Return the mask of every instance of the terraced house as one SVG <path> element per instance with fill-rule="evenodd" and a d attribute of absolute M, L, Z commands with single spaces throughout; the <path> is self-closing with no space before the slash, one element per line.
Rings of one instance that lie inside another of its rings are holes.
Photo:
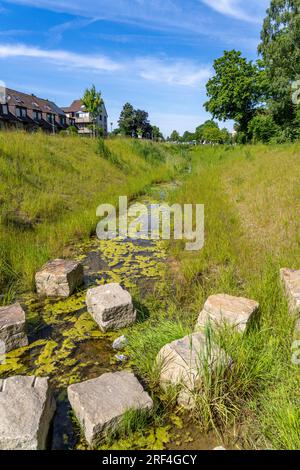
<path fill-rule="evenodd" d="M 0 108 L 0 128 L 11 129 L 23 129 L 30 132 L 34 132 L 40 129 L 48 133 L 55 133 L 66 129 L 70 126 L 75 124 L 75 119 L 67 116 L 62 109 L 58 107 L 55 103 L 46 99 L 39 98 L 33 94 L 28 94 L 6 88 L 4 97 L 1 101 Z"/>
<path fill-rule="evenodd" d="M 107 134 L 108 128 L 108 116 L 104 102 L 97 115 L 94 119 L 88 111 L 85 108 L 81 100 L 74 100 L 72 104 L 68 107 L 62 108 L 68 117 L 75 119 L 76 125 L 78 129 L 78 133 L 84 135 L 92 135 L 92 127 L 94 123 L 98 128 L 102 128 L 105 135 Z"/>

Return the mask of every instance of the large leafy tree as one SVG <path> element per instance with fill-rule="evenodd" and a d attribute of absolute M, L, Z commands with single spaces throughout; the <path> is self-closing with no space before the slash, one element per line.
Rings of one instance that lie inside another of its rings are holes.
<path fill-rule="evenodd" d="M 181 142 L 191 142 L 195 140 L 195 134 L 189 131 L 185 131 L 183 135 L 181 140 L 183 141 Z"/>
<path fill-rule="evenodd" d="M 132 137 L 140 136 L 150 138 L 152 131 L 152 127 L 149 121 L 149 117 L 147 112 L 139 109 L 135 110 L 133 106 L 129 103 L 126 103 L 122 109 L 118 123 L 121 134 Z"/>
<path fill-rule="evenodd" d="M 300 79 L 300 0 L 272 0 L 265 19 L 261 35 L 261 43 L 259 47 L 259 52 L 261 53 L 269 82 L 270 99 L 268 104 L 277 123 L 284 127 L 292 123 L 296 117 L 297 113 L 296 107 L 292 100 L 292 82 Z"/>
<path fill-rule="evenodd" d="M 252 118 L 262 98 L 263 92 L 263 73 L 258 66 L 242 57 L 241 52 L 233 50 L 231 51 L 225 51 L 223 56 L 214 62 L 215 75 L 207 82 L 207 93 L 209 100 L 205 103 L 205 107 L 214 117 L 221 121 L 231 119 L 235 121 L 239 124 L 240 130 L 246 132 L 249 122 Z"/>
<path fill-rule="evenodd" d="M 180 134 L 175 130 L 173 131 L 172 132 L 170 136 L 170 140 L 173 142 L 179 142 L 180 140 Z"/>
<path fill-rule="evenodd" d="M 89 89 L 86 89 L 83 97 L 81 100 L 87 112 L 89 112 L 92 117 L 93 124 L 92 125 L 93 136 L 95 136 L 96 130 L 96 119 L 98 115 L 101 110 L 103 103 L 102 97 L 101 96 L 101 92 L 97 92 L 95 85 L 91 85 L 93 86 Z"/>
<path fill-rule="evenodd" d="M 134 125 L 135 123 L 134 130 L 137 134 L 139 129 L 139 134 L 143 137 L 150 138 L 152 133 L 152 129 L 151 125 L 149 121 L 149 116 L 147 112 L 139 109 L 135 111 L 135 116 Z"/>
<path fill-rule="evenodd" d="M 118 123 L 119 125 L 119 129 L 121 133 L 122 134 L 126 136 L 132 136 L 136 131 L 135 115 L 135 111 L 133 107 L 130 103 L 126 103 L 122 109 Z"/>
<path fill-rule="evenodd" d="M 211 130 L 219 129 L 218 125 L 215 121 L 211 120 L 208 120 L 196 128 L 195 134 L 196 140 L 200 141 L 200 142 L 208 140 L 207 136 L 211 133 Z"/>
<path fill-rule="evenodd" d="M 152 126 L 152 139 L 156 141 L 163 140 L 163 135 L 158 126 Z"/>

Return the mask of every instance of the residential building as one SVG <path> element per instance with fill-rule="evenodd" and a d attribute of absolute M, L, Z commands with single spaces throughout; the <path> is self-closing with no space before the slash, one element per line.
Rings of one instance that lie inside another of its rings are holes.
<path fill-rule="evenodd" d="M 108 128 L 108 116 L 104 102 L 103 104 L 94 120 L 89 112 L 87 112 L 81 100 L 74 100 L 72 104 L 68 107 L 62 108 L 65 113 L 69 119 L 74 118 L 78 129 L 78 133 L 84 135 L 91 135 L 93 131 L 92 129 L 94 125 L 103 129 L 105 135 L 107 134 Z"/>
<path fill-rule="evenodd" d="M 40 129 L 48 133 L 55 133 L 66 129 L 70 126 L 75 124 L 75 119 L 67 117 L 62 109 L 58 107 L 55 103 L 46 99 L 39 98 L 33 94 L 27 94 L 6 88 L 5 93 L 5 98 L 0 106 L 0 128 L 17 129 L 23 129 L 30 132 L 34 132 Z"/>

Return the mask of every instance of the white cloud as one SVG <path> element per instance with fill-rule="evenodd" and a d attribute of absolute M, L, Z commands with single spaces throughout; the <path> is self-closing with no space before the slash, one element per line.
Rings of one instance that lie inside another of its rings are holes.
<path fill-rule="evenodd" d="M 21 57 L 25 57 L 37 59 L 42 59 L 53 62 L 58 64 L 75 68 L 81 68 L 102 71 L 115 71 L 121 69 L 121 65 L 105 57 L 99 56 L 83 55 L 62 50 L 45 50 L 40 48 L 27 46 L 22 44 L 19 45 L 11 44 L 0 45 L 0 58 Z"/>
<path fill-rule="evenodd" d="M 125 58 L 121 61 L 117 62 L 108 57 L 93 55 L 85 55 L 74 53 L 64 50 L 53 50 L 43 49 L 22 44 L 17 45 L 13 44 L 0 44 L 0 59 L 13 58 L 26 58 L 34 60 L 44 60 L 45 62 L 54 63 L 62 70 L 67 67 L 73 69 L 81 69 L 92 72 L 108 72 L 112 73 L 117 72 L 120 77 L 122 72 L 126 74 L 126 78 L 141 78 L 147 81 L 162 83 L 166 85 L 193 87 L 197 86 L 206 81 L 211 76 L 211 67 L 195 63 L 191 61 L 174 59 L 175 60 L 151 57 L 145 58 Z"/>
<path fill-rule="evenodd" d="M 246 2 L 243 0 L 202 0 L 202 2 L 211 8 L 219 13 L 236 19 L 253 23 L 261 23 L 263 14 L 265 13 L 265 11 L 269 4 L 269 0 L 251 0 L 251 2 Z"/>
<path fill-rule="evenodd" d="M 173 61 L 164 61 L 157 59 L 148 58 L 144 59 L 137 60 L 137 67 L 139 70 L 139 75 L 146 80 L 163 83 L 171 85 L 179 85 L 192 87 L 197 86 L 208 79 L 212 75 L 211 67 L 197 65 L 190 61 L 182 60 L 171 62 Z"/>

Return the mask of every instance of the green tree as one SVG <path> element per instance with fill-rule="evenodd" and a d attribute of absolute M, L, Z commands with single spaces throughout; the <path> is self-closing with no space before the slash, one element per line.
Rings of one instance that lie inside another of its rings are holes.
<path fill-rule="evenodd" d="M 208 81 L 206 88 L 209 99 L 204 106 L 214 117 L 221 121 L 232 119 L 239 123 L 241 131 L 247 132 L 247 127 L 263 97 L 263 71 L 256 65 L 242 57 L 241 52 L 233 50 L 231 51 L 225 51 L 223 56 L 214 62 L 215 76 Z"/>
<path fill-rule="evenodd" d="M 170 140 L 174 142 L 179 142 L 180 140 L 180 134 L 175 130 L 171 133 L 170 138 Z"/>
<path fill-rule="evenodd" d="M 87 112 L 89 112 L 92 118 L 93 124 L 92 128 L 93 132 L 93 137 L 95 137 L 96 131 L 96 119 L 100 112 L 103 104 L 103 101 L 101 97 L 101 92 L 97 92 L 95 85 L 91 85 L 93 86 L 89 89 L 86 89 L 83 97 L 81 100 Z"/>
<path fill-rule="evenodd" d="M 158 126 L 152 126 L 152 139 L 156 141 L 163 140 L 163 135 L 160 130 Z"/>
<path fill-rule="evenodd" d="M 184 142 L 191 142 L 195 140 L 195 134 L 191 132 L 187 131 L 185 131 L 181 139 L 183 143 Z"/>
<path fill-rule="evenodd" d="M 149 116 L 147 112 L 139 109 L 135 110 L 133 106 L 129 103 L 126 103 L 122 109 L 118 123 L 121 134 L 132 137 L 137 137 L 138 135 L 144 138 L 151 138 L 152 132 L 152 127 L 149 121 Z"/>
<path fill-rule="evenodd" d="M 261 142 L 265 143 L 269 143 L 280 131 L 279 126 L 275 122 L 271 114 L 261 114 L 254 117 L 250 122 L 248 127 L 249 133 L 254 143 Z"/>
<path fill-rule="evenodd" d="M 220 143 L 224 144 L 228 144 L 232 143 L 232 137 L 228 130 L 225 128 L 224 128 L 220 130 Z"/>
<path fill-rule="evenodd" d="M 196 140 L 200 142 L 206 141 L 207 139 L 207 132 L 209 132 L 211 128 L 215 129 L 219 129 L 219 127 L 217 123 L 215 121 L 211 120 L 208 120 L 196 128 L 195 135 Z"/>
<path fill-rule="evenodd" d="M 261 34 L 261 43 L 259 46 L 259 51 L 262 56 L 269 84 L 269 99 L 268 104 L 276 122 L 284 127 L 289 126 L 293 126 L 297 113 L 296 105 L 292 103 L 292 82 L 300 79 L 300 4 L 299 0 L 272 0 L 266 16 Z"/>
<path fill-rule="evenodd" d="M 135 112 L 134 108 L 133 107 L 130 103 L 127 103 L 123 106 L 118 123 L 121 134 L 132 137 L 134 132 L 135 133 L 136 133 Z"/>
<path fill-rule="evenodd" d="M 147 112 L 143 110 L 137 109 L 139 110 L 135 110 L 134 115 L 135 115 L 134 122 L 134 130 L 136 134 L 139 129 L 139 133 L 143 138 L 147 138 L 150 139 L 152 134 L 152 127 L 149 121 L 149 116 Z"/>

